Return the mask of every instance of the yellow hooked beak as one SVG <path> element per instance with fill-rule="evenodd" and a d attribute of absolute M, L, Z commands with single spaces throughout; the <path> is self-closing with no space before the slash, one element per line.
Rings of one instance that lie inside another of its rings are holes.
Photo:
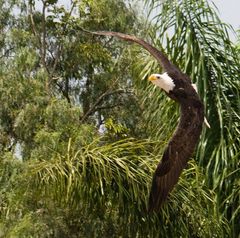
<path fill-rule="evenodd" d="M 151 81 L 156 80 L 158 78 L 153 74 L 149 76 L 148 80 Z"/>

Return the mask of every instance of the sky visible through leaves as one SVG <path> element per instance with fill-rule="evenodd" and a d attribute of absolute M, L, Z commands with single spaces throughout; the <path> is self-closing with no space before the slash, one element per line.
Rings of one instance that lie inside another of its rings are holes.
<path fill-rule="evenodd" d="M 239 13 L 240 5 L 240 1 L 238 0 L 227 0 L 229 1 L 223 0 L 215 0 L 213 1 L 217 8 L 218 8 L 220 17 L 222 20 L 224 22 L 231 25 L 232 26 L 234 30 L 236 30 L 240 28 L 240 17 Z M 61 5 L 66 6 L 64 7 L 69 8 L 71 3 L 70 4 L 70 0 L 58 0 L 58 4 Z M 229 32 L 230 37 L 233 42 L 236 42 L 236 36 L 234 32 L 230 31 Z M 36 4 L 37 8 L 41 9 L 41 1 L 36 1 Z M 136 2 L 140 2 L 141 1 L 137 0 Z"/>

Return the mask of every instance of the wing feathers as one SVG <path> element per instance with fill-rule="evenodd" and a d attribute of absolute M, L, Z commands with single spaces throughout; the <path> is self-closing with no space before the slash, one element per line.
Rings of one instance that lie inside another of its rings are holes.
<path fill-rule="evenodd" d="M 177 183 L 182 171 L 187 165 L 187 163 L 193 152 L 196 144 L 199 138 L 201 132 L 204 115 L 203 110 L 203 105 L 197 109 L 192 107 L 192 111 L 189 111 L 188 106 L 185 108 L 181 108 L 181 119 L 177 129 L 174 135 L 168 145 L 164 153 L 163 157 L 158 166 L 155 172 L 153 177 L 152 186 L 149 199 L 149 212 L 156 211 L 156 212 L 160 210 L 161 206 L 167 198 L 168 195 L 172 190 L 175 184 Z M 191 120 L 191 125 L 185 123 L 185 122 Z"/>
<path fill-rule="evenodd" d="M 186 162 L 184 166 L 175 165 L 177 166 L 172 167 L 171 171 L 167 174 L 163 176 L 159 176 L 155 173 L 153 177 L 151 193 L 150 192 L 149 203 L 149 212 L 155 211 L 159 211 L 162 205 L 167 198 L 168 195 L 172 190 L 174 186 L 177 182 L 181 173 L 181 172 L 186 165 L 187 164 Z"/>
<path fill-rule="evenodd" d="M 123 40 L 136 43 L 140 45 L 144 48 L 154 57 L 155 57 L 160 64 L 166 72 L 168 72 L 174 70 L 180 72 L 180 70 L 168 60 L 168 58 L 160 51 L 142 39 L 136 37 L 132 35 L 125 34 L 117 32 L 107 31 L 102 31 L 92 32 L 82 29 L 82 30 L 91 34 L 100 35 L 111 36 L 119 38 Z"/>

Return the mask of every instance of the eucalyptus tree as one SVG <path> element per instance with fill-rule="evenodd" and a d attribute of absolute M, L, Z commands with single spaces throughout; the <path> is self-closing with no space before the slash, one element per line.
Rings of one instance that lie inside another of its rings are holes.
<path fill-rule="evenodd" d="M 76 220 L 76 227 L 81 227 L 84 214 L 77 209 L 78 213 L 73 213 L 76 209 L 70 203 L 65 210 L 61 199 L 57 205 L 52 201 L 57 188 L 48 184 L 40 189 L 41 180 L 30 179 L 37 162 L 44 161 L 55 161 L 61 164 L 61 156 L 54 160 L 58 154 L 65 154 L 70 139 L 75 150 L 83 149 L 99 138 L 99 127 L 104 123 L 109 132 L 105 134 L 104 141 L 100 141 L 98 146 L 114 140 L 122 139 L 135 131 L 126 129 L 126 125 L 133 126 L 135 121 L 128 117 L 136 106 L 135 115 L 138 115 L 138 106 L 134 95 L 129 91 L 130 83 L 126 83 L 129 79 L 127 72 L 130 70 L 128 59 L 124 57 L 125 53 L 121 46 L 112 48 L 112 41 L 106 41 L 104 48 L 98 40 L 82 35 L 77 29 L 79 23 L 89 27 L 107 27 L 120 31 L 125 31 L 126 26 L 136 26 L 134 12 L 121 1 L 102 1 L 89 1 L 73 2 L 69 10 L 57 5 L 57 1 L 43 1 L 38 7 L 33 0 L 28 2 L 8 1 L 1 1 L 1 28 L 2 32 L 1 45 L 0 88 L 0 96 L 2 103 L 0 109 L 1 191 L 1 236 L 16 236 L 27 237 L 35 235 L 45 237 L 53 235 L 58 238 L 60 234 L 73 237 L 70 233 L 75 231 L 75 237 L 80 233 L 71 228 Z M 118 77 L 123 70 L 127 73 L 122 77 Z M 51 214 L 55 215 L 56 219 L 51 220 Z M 56 175 L 48 174 L 48 179 Z M 58 196 L 63 198 L 66 194 L 62 194 Z M 82 228 L 85 232 L 89 226 Z M 76 196 L 75 203 L 80 197 Z M 50 192 L 44 195 L 45 190 Z M 75 189 L 74 194 L 79 194 Z M 123 84 L 128 86 L 123 88 Z M 70 173 L 65 174 L 70 177 Z"/>
<path fill-rule="evenodd" d="M 57 139 L 64 143 L 71 137 L 76 137 L 78 128 L 85 123 L 95 129 L 100 127 L 112 118 L 115 124 L 127 125 L 133 129 L 128 131 L 133 134 L 138 132 L 134 122 L 129 116 L 133 111 L 138 119 L 141 111 L 131 90 L 131 85 L 128 74 L 131 59 L 123 57 L 127 52 L 123 51 L 122 46 L 112 47 L 112 40 L 104 42 L 105 48 L 100 44 L 99 40 L 83 35 L 78 29 L 78 25 L 82 24 L 89 27 L 110 28 L 120 31 L 125 31 L 127 21 L 129 27 L 136 27 L 134 12 L 121 1 L 101 1 L 97 2 L 91 1 L 73 2 L 69 9 L 59 6 L 56 1 L 43 1 L 39 6 L 33 1 L 23 2 L 18 9 L 20 13 L 16 15 L 12 14 L 12 25 L 6 25 L 5 49 L 3 46 L 3 52 L 10 48 L 12 54 L 4 54 L 2 59 L 6 64 L 1 67 L 2 74 L 1 89 L 1 99 L 4 103 L 0 110 L 1 116 L 1 134 L 5 135 L 3 141 L 10 150 L 14 150 L 16 145 L 20 145 L 24 160 L 31 158 L 32 149 L 38 147 L 41 136 L 43 140 L 52 138 L 54 142 Z M 61 133 L 54 134 L 60 129 Z M 126 72 L 120 77 L 122 71 Z"/>

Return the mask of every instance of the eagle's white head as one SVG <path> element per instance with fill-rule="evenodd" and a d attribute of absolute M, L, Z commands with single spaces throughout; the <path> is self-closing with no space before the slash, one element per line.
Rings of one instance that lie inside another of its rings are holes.
<path fill-rule="evenodd" d="M 173 79 L 165 72 L 166 73 L 160 74 L 154 74 L 150 75 L 150 77 L 148 78 L 152 83 L 166 91 L 168 94 L 169 92 L 169 91 L 173 90 L 175 86 Z"/>

